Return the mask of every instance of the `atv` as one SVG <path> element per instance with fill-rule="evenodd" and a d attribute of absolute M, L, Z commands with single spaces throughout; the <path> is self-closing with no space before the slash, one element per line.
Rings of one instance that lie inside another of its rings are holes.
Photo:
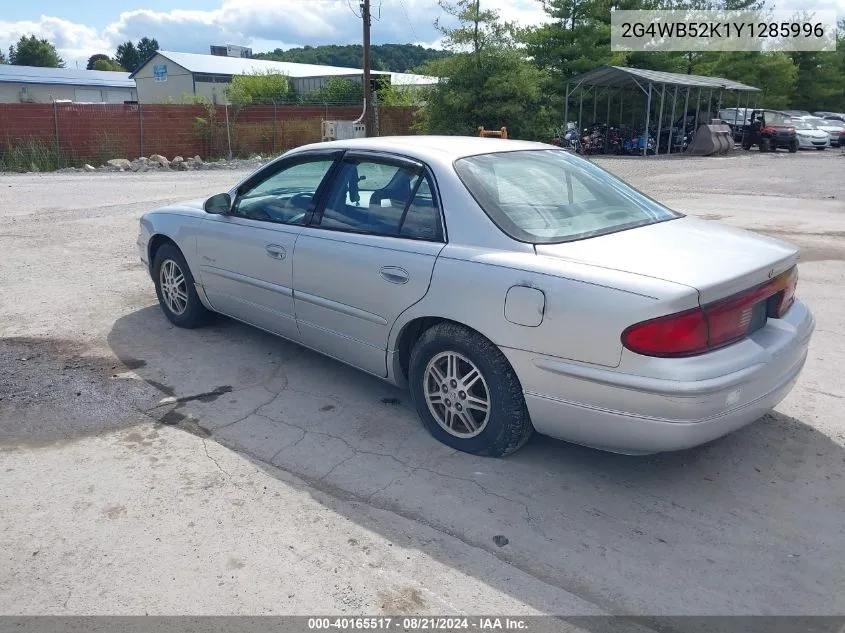
<path fill-rule="evenodd" d="M 749 123 L 742 128 L 742 148 L 749 151 L 753 145 L 758 146 L 760 152 L 766 152 L 773 151 L 779 148 L 787 149 L 790 153 L 798 152 L 799 144 L 795 128 L 790 121 L 791 117 L 783 112 L 772 110 L 754 110 L 749 117 Z"/>

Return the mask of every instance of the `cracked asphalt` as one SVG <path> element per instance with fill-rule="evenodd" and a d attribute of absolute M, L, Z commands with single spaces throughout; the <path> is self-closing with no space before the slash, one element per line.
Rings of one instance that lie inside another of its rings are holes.
<path fill-rule="evenodd" d="M 802 247 L 799 292 L 815 312 L 818 324 L 807 365 L 795 390 L 772 414 L 741 431 L 696 450 L 646 457 L 619 457 L 536 436 L 523 450 L 504 460 L 477 458 L 450 450 L 429 437 L 414 414 L 407 394 L 327 358 L 226 318 L 200 330 L 177 330 L 164 318 L 134 247 L 138 217 L 149 208 L 226 190 L 242 172 L 0 175 L 0 614 L 533 614 L 580 615 L 845 614 L 845 423 L 842 418 L 845 311 L 845 200 L 841 176 L 845 158 L 832 152 L 792 155 L 743 154 L 725 159 L 596 159 L 599 163 L 679 211 L 781 237 Z"/>

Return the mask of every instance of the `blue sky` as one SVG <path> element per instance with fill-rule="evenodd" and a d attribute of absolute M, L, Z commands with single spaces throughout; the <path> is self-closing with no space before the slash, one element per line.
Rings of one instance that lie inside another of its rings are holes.
<path fill-rule="evenodd" d="M 148 36 L 157 38 L 163 50 L 208 53 L 210 44 L 237 44 L 251 46 L 256 52 L 305 45 L 359 43 L 362 25 L 349 6 L 357 8 L 358 0 L 125 0 L 118 2 L 111 0 L 0 0 L 0 50 L 7 51 L 9 46 L 23 35 L 34 34 L 52 41 L 69 66 L 83 62 L 94 53 L 112 54 L 119 43 Z M 371 0 L 381 19 L 373 22 L 373 43 L 417 43 L 436 46 L 439 36 L 432 23 L 442 12 L 436 0 Z M 540 0 L 482 0 L 482 7 L 499 10 L 503 19 L 524 24 L 535 24 L 546 19 Z M 845 14 L 845 0 L 767 0 L 771 7 L 785 9 L 838 9 L 840 20 Z"/>
<path fill-rule="evenodd" d="M 350 7 L 358 8 L 358 0 L 125 0 L 119 3 L 112 0 L 83 0 L 73 3 L 66 0 L 0 0 L 4 6 L 0 14 L 0 46 L 4 51 L 22 35 L 33 33 L 53 41 L 68 65 L 83 61 L 94 52 L 112 53 L 118 44 L 129 39 L 136 40 L 144 36 L 156 37 L 164 50 L 209 53 L 209 44 L 237 44 L 251 46 L 256 52 L 309 44 L 360 43 L 361 25 Z M 381 18 L 373 22 L 373 43 L 416 43 L 436 46 L 439 36 L 432 23 L 442 12 L 436 0 L 373 0 L 374 14 Z M 486 6 L 500 10 L 503 18 L 526 24 L 542 21 L 546 17 L 538 0 L 483 0 Z"/>

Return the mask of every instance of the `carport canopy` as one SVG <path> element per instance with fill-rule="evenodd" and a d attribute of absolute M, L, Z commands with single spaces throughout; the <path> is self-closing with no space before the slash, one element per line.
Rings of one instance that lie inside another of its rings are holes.
<path fill-rule="evenodd" d="M 718 103 L 717 110 L 722 107 L 722 91 L 732 91 L 737 93 L 737 116 L 740 104 L 739 97 L 740 93 L 746 93 L 746 110 L 751 93 L 759 93 L 761 89 L 724 78 L 668 72 L 610 65 L 606 65 L 567 80 L 564 110 L 564 121 L 569 121 L 569 97 L 579 90 L 581 97 L 578 119 L 580 127 L 582 120 L 583 100 L 585 92 L 593 91 L 593 110 L 595 115 L 596 108 L 595 101 L 596 94 L 599 89 L 606 89 L 609 95 L 616 88 L 620 93 L 628 89 L 641 91 L 646 98 L 644 130 L 650 130 L 653 93 L 659 93 L 659 113 L 657 119 L 658 141 L 655 153 L 659 153 L 659 134 L 662 129 L 664 102 L 668 88 L 674 88 L 674 93 L 671 97 L 671 112 L 674 117 L 679 89 L 683 91 L 683 113 L 688 112 L 691 89 L 697 89 L 695 121 L 699 121 L 699 108 L 702 90 L 710 91 L 707 97 L 707 111 L 709 116 L 713 91 L 718 93 Z M 608 124 L 610 117 L 610 96 L 608 96 L 607 117 Z M 669 150 L 671 154 L 672 132 L 670 129 L 668 143 Z M 647 155 L 647 146 L 643 147 L 643 155 Z M 620 97 L 620 120 L 622 115 L 622 105 Z"/>
<path fill-rule="evenodd" d="M 597 68 L 591 71 L 571 79 L 566 83 L 574 89 L 578 87 L 630 87 L 637 86 L 645 92 L 647 84 L 660 84 L 670 86 L 705 88 L 749 92 L 759 92 L 760 89 L 724 78 L 685 74 L 608 65 Z"/>

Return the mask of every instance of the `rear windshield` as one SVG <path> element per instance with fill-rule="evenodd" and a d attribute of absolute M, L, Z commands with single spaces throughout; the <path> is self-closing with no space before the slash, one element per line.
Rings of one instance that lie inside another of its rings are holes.
<path fill-rule="evenodd" d="M 497 226 L 512 238 L 522 242 L 555 243 L 581 239 L 674 219 L 683 216 L 666 208 L 590 162 L 562 150 L 549 149 L 491 153 L 458 159 L 455 163 L 457 173 L 472 195 Z"/>

